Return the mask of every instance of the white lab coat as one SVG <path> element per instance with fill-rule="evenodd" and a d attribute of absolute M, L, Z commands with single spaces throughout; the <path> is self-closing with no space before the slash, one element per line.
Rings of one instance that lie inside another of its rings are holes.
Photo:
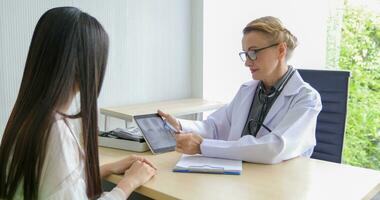
<path fill-rule="evenodd" d="M 278 163 L 301 155 L 310 157 L 316 144 L 315 133 L 317 117 L 322 107 L 321 101 L 319 93 L 301 78 L 300 74 L 296 71 L 290 79 L 272 106 L 263 123 L 273 131 L 269 133 L 265 128 L 261 127 L 256 137 L 251 135 L 241 136 L 244 127 L 247 119 L 254 94 L 259 81 L 253 80 L 242 85 L 232 102 L 216 111 L 203 121 L 180 120 L 181 125 L 184 132 L 192 132 L 197 133 L 205 138 L 200 146 L 202 154 L 206 156 L 241 160 L 249 162 L 271 164 Z"/>

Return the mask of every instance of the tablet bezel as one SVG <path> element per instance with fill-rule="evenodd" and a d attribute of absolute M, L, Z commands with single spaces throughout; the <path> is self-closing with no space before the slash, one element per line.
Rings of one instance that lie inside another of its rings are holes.
<path fill-rule="evenodd" d="M 170 147 L 165 147 L 157 150 L 152 147 L 150 142 L 148 138 L 149 137 L 146 137 L 144 132 L 142 128 L 141 129 L 139 122 L 138 124 L 138 119 L 150 118 L 155 117 L 156 119 L 156 117 L 160 118 L 163 123 L 164 123 L 164 121 L 161 116 L 157 113 L 153 114 L 137 115 L 133 117 L 136 124 L 139 128 L 140 129 L 143 136 L 145 140 L 148 145 L 149 148 L 153 154 L 159 154 L 174 151 L 176 146 Z M 169 134 L 173 134 L 171 133 L 169 132 Z"/>

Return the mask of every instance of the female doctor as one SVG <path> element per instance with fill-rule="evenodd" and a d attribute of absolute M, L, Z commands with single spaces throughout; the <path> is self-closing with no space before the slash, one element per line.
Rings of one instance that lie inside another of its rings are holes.
<path fill-rule="evenodd" d="M 252 21 L 243 30 L 242 46 L 243 50 L 239 55 L 249 69 L 253 79 L 241 86 L 232 102 L 216 111 L 203 121 L 178 120 L 159 110 L 159 114 L 182 134 L 176 134 L 176 150 L 186 154 L 201 154 L 206 156 L 240 160 L 257 163 L 273 164 L 299 156 L 310 157 L 316 144 L 315 133 L 317 117 L 322 107 L 319 93 L 301 78 L 297 70 L 286 64 L 297 44 L 297 38 L 282 25 L 281 21 L 275 17 L 267 16 Z"/>

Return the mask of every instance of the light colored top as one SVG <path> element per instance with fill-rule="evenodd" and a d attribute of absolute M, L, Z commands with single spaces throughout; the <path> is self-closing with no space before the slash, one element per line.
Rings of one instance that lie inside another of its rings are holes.
<path fill-rule="evenodd" d="M 217 109 L 223 106 L 225 104 L 217 101 L 210 101 L 202 99 L 192 98 L 190 99 L 184 99 L 168 101 L 156 102 L 147 103 L 116 107 L 104 108 L 100 109 L 101 114 L 118 118 L 130 121 L 133 121 L 133 116 L 147 114 L 157 113 L 157 109 L 160 109 L 166 112 L 176 116 L 185 115 L 203 112 Z"/>
<path fill-rule="evenodd" d="M 51 129 L 48 144 L 45 160 L 41 175 L 39 190 L 39 199 L 58 200 L 78 200 L 87 199 L 86 188 L 85 175 L 83 157 L 83 152 L 79 138 L 81 138 L 78 130 L 79 129 L 72 125 L 75 124 L 74 120 L 67 120 L 68 124 L 67 125 L 63 119 L 58 119 L 53 125 Z M 127 198 L 125 192 L 116 187 L 112 191 L 103 193 L 99 199 L 104 200 L 123 200 Z M 22 186 L 20 183 L 15 199 L 23 199 Z"/>
<path fill-rule="evenodd" d="M 138 153 L 102 147 L 99 150 L 99 157 L 101 165 L 116 161 L 129 155 L 134 154 L 145 156 L 149 160 L 153 162 L 158 168 L 157 173 L 152 179 L 137 189 L 137 192 L 154 199 L 162 199 L 166 200 L 177 199 L 188 199 L 205 200 L 216 199 L 220 200 L 227 199 L 245 199 L 266 200 L 271 199 L 294 200 L 306 200 L 342 199 L 347 200 L 356 199 L 371 199 L 380 189 L 380 172 L 373 170 L 302 157 L 296 158 L 273 165 L 257 164 L 243 162 L 243 170 L 240 176 L 213 174 L 181 173 L 177 173 L 171 172 L 181 157 L 181 153 L 175 152 L 153 155 L 150 152 Z M 110 175 L 106 180 L 116 183 L 122 178 L 122 175 Z"/>
<path fill-rule="evenodd" d="M 256 136 L 248 135 L 241 137 L 244 126 L 246 122 L 253 96 L 260 81 L 253 80 L 243 84 L 231 103 L 221 108 L 209 116 L 207 120 L 201 121 L 180 120 L 182 128 L 185 132 L 194 132 L 200 134 L 205 138 L 200 146 L 202 155 L 213 157 L 232 159 L 237 159 L 249 162 L 271 164 L 278 163 L 301 155 L 310 157 L 316 144 L 315 134 L 317 117 L 322 107 L 320 96 L 318 92 L 307 83 L 303 81 L 299 73 L 296 71 L 285 86 L 269 111 L 263 123 L 272 131 L 270 132 L 262 126 Z"/>

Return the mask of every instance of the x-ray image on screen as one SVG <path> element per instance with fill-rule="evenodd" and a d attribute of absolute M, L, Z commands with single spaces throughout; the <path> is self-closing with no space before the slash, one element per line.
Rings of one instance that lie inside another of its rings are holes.
<path fill-rule="evenodd" d="M 176 143 L 175 139 L 173 135 L 169 129 L 165 128 L 165 126 L 164 122 L 161 117 L 157 114 L 151 114 L 153 115 L 148 115 L 136 116 L 134 117 L 137 124 L 141 130 L 147 142 L 153 153 L 158 153 L 170 151 L 174 150 Z"/>

